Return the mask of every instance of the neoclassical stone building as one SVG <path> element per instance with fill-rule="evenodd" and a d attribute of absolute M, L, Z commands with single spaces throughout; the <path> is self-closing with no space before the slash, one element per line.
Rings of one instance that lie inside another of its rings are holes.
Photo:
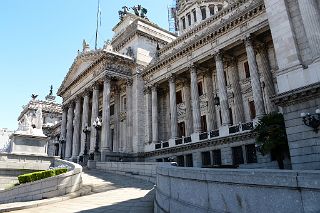
<path fill-rule="evenodd" d="M 76 161 L 86 153 L 95 153 L 95 160 L 108 161 L 131 161 L 135 160 L 156 161 L 176 160 L 179 166 L 193 166 L 198 167 L 219 164 L 229 165 L 236 164 L 248 168 L 275 168 L 276 164 L 270 156 L 262 156 L 256 149 L 252 130 L 258 119 L 267 113 L 275 111 L 284 112 L 288 133 L 291 158 L 293 168 L 320 168 L 319 145 L 320 141 L 319 134 L 305 125 L 300 117 L 301 111 L 312 112 L 319 107 L 319 84 L 320 80 L 319 61 L 320 30 L 319 1 L 285 0 L 251 0 L 233 1 L 211 0 L 202 1 L 190 0 L 177 1 L 177 20 L 179 24 L 179 37 L 163 29 L 143 17 L 124 11 L 118 24 L 113 28 L 114 38 L 101 49 L 92 51 L 84 41 L 82 52 L 76 58 L 57 93 L 63 98 L 63 111 L 60 141 L 65 144 L 64 158 Z"/>

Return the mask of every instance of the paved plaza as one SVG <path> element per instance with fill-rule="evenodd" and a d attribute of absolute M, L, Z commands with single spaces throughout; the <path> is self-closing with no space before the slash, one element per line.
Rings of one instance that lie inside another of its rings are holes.
<path fill-rule="evenodd" d="M 92 212 L 108 212 L 112 213 L 115 212 L 119 213 L 126 212 L 131 212 L 142 213 L 153 212 L 153 200 L 154 196 L 153 191 L 153 184 L 145 181 L 109 173 L 104 173 L 100 171 L 92 170 L 85 172 L 83 176 L 83 185 L 92 187 L 92 194 L 51 204 L 33 208 L 16 211 L 12 211 L 18 213 L 38 213 L 43 212 L 49 213 L 51 212 L 57 213 L 85 212 L 83 213 Z"/>

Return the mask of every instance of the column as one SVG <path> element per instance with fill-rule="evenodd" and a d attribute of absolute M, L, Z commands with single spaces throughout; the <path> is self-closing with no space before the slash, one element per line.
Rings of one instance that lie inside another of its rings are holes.
<path fill-rule="evenodd" d="M 174 75 L 169 78 L 169 90 L 170 98 L 170 114 L 171 114 L 170 118 L 171 134 L 171 138 L 177 138 L 178 136 L 177 119 L 178 121 L 177 114 L 176 97 L 176 87 Z"/>
<path fill-rule="evenodd" d="M 307 38 L 308 38 L 309 46 L 312 52 L 313 58 L 314 59 L 316 59 L 320 57 L 320 15 L 318 2 L 315 0 L 298 0 L 299 5 L 303 23 L 304 23 L 303 27 L 304 26 Z"/>
<path fill-rule="evenodd" d="M 83 101 L 83 107 L 82 105 L 83 110 L 82 117 L 81 134 L 81 143 L 80 152 L 80 156 L 84 154 L 85 147 L 87 142 L 86 139 L 88 140 L 88 138 L 86 138 L 86 134 L 83 131 L 87 125 L 87 127 L 92 126 L 89 123 L 89 100 L 90 96 L 89 91 L 85 91 Z M 87 152 L 89 147 L 87 143 Z"/>
<path fill-rule="evenodd" d="M 127 80 L 126 91 L 126 99 L 127 103 L 126 105 L 127 109 L 126 120 L 127 132 L 126 149 L 125 151 L 129 153 L 132 153 L 133 151 L 133 144 L 132 139 L 133 131 L 132 106 L 132 87 L 133 81 L 131 80 Z M 150 124 L 149 122 L 151 129 L 151 121 Z M 150 110 L 151 112 L 151 109 Z"/>
<path fill-rule="evenodd" d="M 193 114 L 192 112 L 193 118 L 193 128 L 195 133 L 197 133 L 201 132 L 201 122 L 200 103 L 198 90 L 197 75 L 197 71 L 195 66 L 192 66 L 191 69 L 190 73 L 191 75 L 191 92 L 192 106 Z"/>
<path fill-rule="evenodd" d="M 106 159 L 106 156 L 105 156 L 107 152 L 110 152 L 111 145 L 111 141 L 110 120 L 110 99 L 111 79 L 107 77 L 104 78 L 103 89 L 103 101 L 102 120 L 102 129 L 101 134 L 102 138 L 101 143 L 101 160 L 103 163 Z"/>
<path fill-rule="evenodd" d="M 259 56 L 260 54 L 261 68 L 261 72 L 263 76 L 264 80 L 265 88 L 265 93 L 266 95 L 265 100 L 266 104 L 267 112 L 272 112 L 277 111 L 277 107 L 275 105 L 269 98 L 275 95 L 275 90 L 272 73 L 271 71 L 269 62 L 268 57 L 267 50 L 265 46 L 266 45 L 262 45 L 258 48 Z"/>
<path fill-rule="evenodd" d="M 218 86 L 219 92 L 219 96 L 221 112 L 222 122 L 222 126 L 231 124 L 230 123 L 230 116 L 228 100 L 226 83 L 224 71 L 223 59 L 222 53 L 219 51 L 215 56 L 216 65 L 217 75 Z"/>
<path fill-rule="evenodd" d="M 191 98 L 190 100 L 191 95 L 190 86 L 190 82 L 188 78 L 184 83 L 183 87 L 184 91 L 184 101 L 186 109 L 185 123 L 186 129 L 186 136 L 190 136 L 193 132 L 193 124 L 192 115 Z"/>
<path fill-rule="evenodd" d="M 234 58 L 232 59 L 231 60 L 230 66 L 231 78 L 231 82 L 234 98 L 234 124 L 242 123 L 245 122 L 244 110 L 240 82 L 238 68 L 237 64 L 237 60 Z"/>
<path fill-rule="evenodd" d="M 152 103 L 151 90 L 150 88 L 146 88 L 145 92 L 146 96 L 146 125 L 147 127 L 146 131 L 147 137 L 147 141 L 148 143 L 152 142 Z"/>
<path fill-rule="evenodd" d="M 68 110 L 66 106 L 62 106 L 63 111 L 61 125 L 60 143 L 61 148 L 60 151 L 60 156 L 64 157 L 63 156 L 66 154 L 62 152 L 64 151 L 62 147 L 63 147 L 65 142 L 66 142 L 66 136 L 67 128 L 66 130 L 67 122 L 67 118 Z"/>
<path fill-rule="evenodd" d="M 99 114 L 99 85 L 97 84 L 96 83 L 93 87 L 92 105 L 91 123 L 90 125 L 91 127 L 90 147 L 90 153 L 93 153 L 95 150 L 96 140 L 97 134 L 96 127 L 95 129 L 92 125 L 94 121 L 95 121 Z"/>
<path fill-rule="evenodd" d="M 157 143 L 159 139 L 158 134 L 158 108 L 157 85 L 153 85 L 152 88 L 152 137 L 153 143 Z"/>
<path fill-rule="evenodd" d="M 70 159 L 71 157 L 72 146 L 73 132 L 73 119 L 74 109 L 73 104 L 72 102 L 69 106 L 68 110 L 67 123 L 67 131 L 66 142 L 65 159 Z"/>
<path fill-rule="evenodd" d="M 115 130 L 114 134 L 115 148 L 115 152 L 119 152 L 121 150 L 120 143 L 120 88 L 117 87 L 119 86 L 115 86 L 114 93 L 114 132 Z"/>
<path fill-rule="evenodd" d="M 207 114 L 207 126 L 208 132 L 215 129 L 215 120 L 216 122 L 215 113 L 215 108 L 214 101 L 213 88 L 212 73 L 208 71 L 207 71 L 204 76 L 206 78 L 204 78 L 206 86 L 207 97 L 208 101 Z"/>
<path fill-rule="evenodd" d="M 252 91 L 256 110 L 256 115 L 258 119 L 264 115 L 265 115 L 265 111 L 261 86 L 256 59 L 255 52 L 253 46 L 251 37 L 247 37 L 245 40 L 245 44 L 248 60 L 249 67 L 251 80 Z"/>
<path fill-rule="evenodd" d="M 75 113 L 74 118 L 74 123 L 73 140 L 72 157 L 72 161 L 76 162 L 79 154 L 80 142 L 80 136 L 81 132 L 80 131 L 81 107 L 81 99 L 82 98 L 78 97 L 76 99 Z"/>

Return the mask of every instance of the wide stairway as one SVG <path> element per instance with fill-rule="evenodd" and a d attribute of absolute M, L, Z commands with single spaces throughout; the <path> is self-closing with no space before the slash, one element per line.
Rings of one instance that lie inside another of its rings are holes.
<path fill-rule="evenodd" d="M 87 212 L 102 213 L 104 212 L 109 213 L 148 213 L 153 212 L 153 201 L 154 197 L 153 184 L 145 181 L 124 176 L 104 172 L 97 170 L 87 170 L 85 169 L 83 173 L 83 184 L 81 197 L 79 197 L 55 203 L 34 208 L 26 209 L 18 211 L 14 211 L 12 212 L 31 213 L 39 213 L 41 212 L 52 213 Z"/>

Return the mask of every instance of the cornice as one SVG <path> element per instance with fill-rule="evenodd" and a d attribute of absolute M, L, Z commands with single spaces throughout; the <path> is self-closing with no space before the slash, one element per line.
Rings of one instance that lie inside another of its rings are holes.
<path fill-rule="evenodd" d="M 320 82 L 319 82 L 299 88 L 283 93 L 279 94 L 275 96 L 271 99 L 276 105 L 281 106 L 287 106 L 308 101 L 318 97 L 320 97 Z"/>
<path fill-rule="evenodd" d="M 201 29 L 207 29 L 202 34 L 198 36 L 193 40 L 187 43 L 188 45 L 183 46 L 161 59 L 154 64 L 149 65 L 141 75 L 145 76 L 167 66 L 177 60 L 188 55 L 203 46 L 210 44 L 218 38 L 237 27 L 241 26 L 249 20 L 265 12 L 265 6 L 263 0 L 258 0 L 248 7 L 231 16 L 228 20 L 224 20 L 220 23 L 210 28 L 206 26 L 207 28 L 202 27 Z M 162 49 L 166 48 L 168 49 L 173 46 L 178 44 L 180 39 L 180 42 L 187 38 L 178 38 Z M 226 11 L 230 9 L 236 4 L 230 6 L 231 8 L 226 8 Z M 212 23 L 208 20 L 206 25 Z M 246 2 L 249 0 L 244 0 L 242 1 Z M 240 4 L 239 2 L 235 5 Z"/>

